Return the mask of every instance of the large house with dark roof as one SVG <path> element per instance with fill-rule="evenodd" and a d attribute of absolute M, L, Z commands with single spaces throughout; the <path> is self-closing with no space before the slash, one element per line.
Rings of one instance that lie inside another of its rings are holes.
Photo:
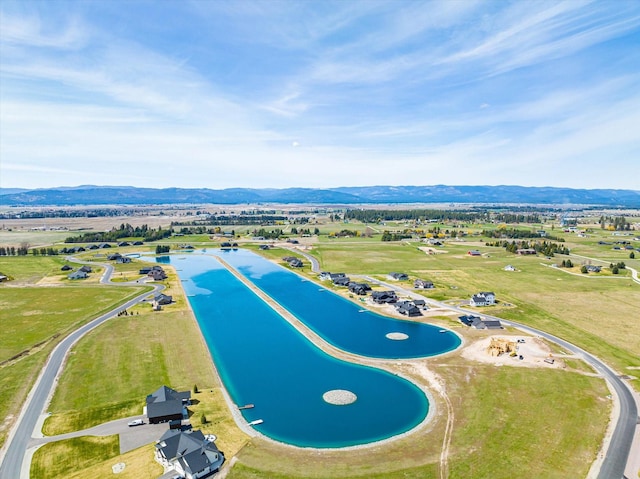
<path fill-rule="evenodd" d="M 155 392 L 147 396 L 146 401 L 145 413 L 150 423 L 154 424 L 166 422 L 180 421 L 188 416 L 186 408 L 190 403 L 191 393 L 188 391 L 178 392 L 166 386 L 162 386 Z"/>
<path fill-rule="evenodd" d="M 197 479 L 207 477 L 219 471 L 224 461 L 224 455 L 217 447 L 212 436 L 205 436 L 200 430 L 190 431 L 182 431 L 168 429 L 158 441 L 155 446 L 155 459 L 166 468 L 172 468 L 183 477 L 187 479 Z"/>

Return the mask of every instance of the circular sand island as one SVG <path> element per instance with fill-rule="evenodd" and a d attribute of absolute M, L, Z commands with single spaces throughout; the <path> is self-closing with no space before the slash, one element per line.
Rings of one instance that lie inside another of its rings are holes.
<path fill-rule="evenodd" d="M 389 339 L 399 341 L 408 339 L 409 336 L 407 334 L 399 332 L 392 332 L 385 335 Z"/>
<path fill-rule="evenodd" d="M 329 404 L 338 405 L 348 405 L 353 403 L 357 400 L 357 396 L 352 392 L 347 390 L 337 389 L 328 391 L 323 394 L 323 400 Z"/>

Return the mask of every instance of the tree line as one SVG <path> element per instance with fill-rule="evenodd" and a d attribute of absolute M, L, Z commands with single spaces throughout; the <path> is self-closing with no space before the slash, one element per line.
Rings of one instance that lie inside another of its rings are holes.
<path fill-rule="evenodd" d="M 163 229 L 160 225 L 157 229 L 151 228 L 146 225 L 138 226 L 134 227 L 128 224 L 122 224 L 118 227 L 106 232 L 92 232 L 84 233 L 78 236 L 69 237 L 65 239 L 65 243 L 78 243 L 101 242 L 116 242 L 124 238 L 137 238 L 141 237 L 145 241 L 149 242 L 164 239 L 170 237 L 172 233 L 172 229 Z"/>

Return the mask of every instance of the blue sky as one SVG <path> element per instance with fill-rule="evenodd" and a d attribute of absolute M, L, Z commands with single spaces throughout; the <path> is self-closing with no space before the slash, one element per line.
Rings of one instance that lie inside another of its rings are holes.
<path fill-rule="evenodd" d="M 3 0 L 0 7 L 0 187 L 36 188 L 87 184 L 162 187 L 330 187 L 360 185 L 509 185 L 640 189 L 640 2 L 635 0 L 571 1 L 313 1 L 153 1 L 117 0 L 57 1 Z"/>

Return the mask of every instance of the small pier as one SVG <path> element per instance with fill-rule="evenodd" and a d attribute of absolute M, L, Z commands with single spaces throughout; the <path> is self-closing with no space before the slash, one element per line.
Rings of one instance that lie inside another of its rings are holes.
<path fill-rule="evenodd" d="M 253 409 L 255 407 L 254 404 L 248 404 L 241 406 L 237 406 L 238 408 L 238 410 Z"/>

